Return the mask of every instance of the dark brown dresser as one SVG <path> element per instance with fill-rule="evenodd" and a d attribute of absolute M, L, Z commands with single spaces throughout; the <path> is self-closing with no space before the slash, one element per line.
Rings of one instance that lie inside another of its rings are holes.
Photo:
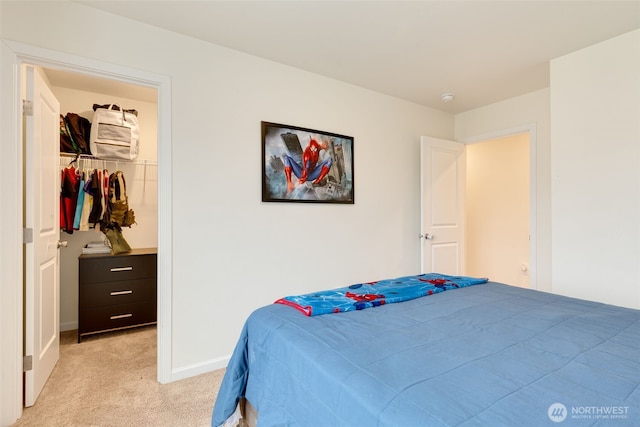
<path fill-rule="evenodd" d="M 157 319 L 157 248 L 146 248 L 144 249 L 133 249 L 130 253 L 116 255 L 106 254 L 84 254 L 79 256 L 79 298 L 78 341 L 80 344 L 82 336 L 119 329 L 128 328 L 156 323 Z"/>

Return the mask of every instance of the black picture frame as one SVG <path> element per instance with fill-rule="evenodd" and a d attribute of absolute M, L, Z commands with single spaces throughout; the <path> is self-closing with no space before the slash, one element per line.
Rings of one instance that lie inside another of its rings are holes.
<path fill-rule="evenodd" d="M 354 204 L 354 137 L 334 133 L 295 126 L 261 121 L 262 143 L 262 202 L 326 203 Z"/>

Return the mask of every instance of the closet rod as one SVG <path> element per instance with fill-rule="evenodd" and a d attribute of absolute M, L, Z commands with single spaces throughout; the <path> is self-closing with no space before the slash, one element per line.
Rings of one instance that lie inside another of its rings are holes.
<path fill-rule="evenodd" d="M 60 152 L 60 159 L 64 158 L 68 159 L 69 158 L 73 159 L 69 165 L 74 162 L 78 160 L 82 160 L 106 162 L 110 162 L 115 163 L 117 169 L 120 162 L 128 164 L 139 165 L 143 165 L 143 194 L 147 193 L 146 192 L 147 170 L 147 166 L 153 166 L 157 167 L 157 161 L 147 160 L 138 160 L 110 159 L 104 159 L 98 158 L 94 156 L 85 154 L 76 154 L 72 153 Z"/>
<path fill-rule="evenodd" d="M 83 154 L 78 155 L 74 153 L 70 153 L 60 152 L 60 156 L 66 158 L 76 158 L 86 160 L 94 160 L 110 162 L 120 162 L 134 164 L 144 165 L 157 166 L 157 161 L 151 160 L 137 160 L 113 159 L 109 159 L 99 158 L 91 155 Z"/>

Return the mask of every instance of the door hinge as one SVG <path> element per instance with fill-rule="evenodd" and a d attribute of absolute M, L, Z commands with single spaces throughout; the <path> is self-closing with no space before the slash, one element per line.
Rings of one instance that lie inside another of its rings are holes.
<path fill-rule="evenodd" d="M 29 356 L 24 356 L 23 361 L 23 372 L 31 371 L 33 368 L 33 359 L 32 355 L 27 355 Z"/>
<path fill-rule="evenodd" d="M 26 116 L 33 116 L 33 102 L 29 100 L 23 99 L 23 115 Z"/>
<path fill-rule="evenodd" d="M 31 228 L 24 228 L 23 231 L 23 243 L 33 243 L 33 229 Z"/>

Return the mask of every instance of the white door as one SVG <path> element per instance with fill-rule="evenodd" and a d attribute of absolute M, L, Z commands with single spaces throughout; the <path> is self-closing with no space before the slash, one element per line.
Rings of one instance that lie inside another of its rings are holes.
<path fill-rule="evenodd" d="M 58 243 L 60 229 L 59 220 L 60 198 L 59 143 L 59 103 L 41 77 L 34 68 L 27 66 L 26 71 L 26 102 L 24 115 L 25 127 L 25 227 L 32 236 L 27 238 L 25 249 L 25 406 L 32 406 L 36 400 L 59 358 L 59 303 L 60 297 Z"/>
<path fill-rule="evenodd" d="M 428 137 L 421 137 L 421 144 L 421 272 L 426 274 L 430 272 L 453 275 L 464 275 L 464 209 L 465 187 L 465 148 L 463 143 Z"/>

